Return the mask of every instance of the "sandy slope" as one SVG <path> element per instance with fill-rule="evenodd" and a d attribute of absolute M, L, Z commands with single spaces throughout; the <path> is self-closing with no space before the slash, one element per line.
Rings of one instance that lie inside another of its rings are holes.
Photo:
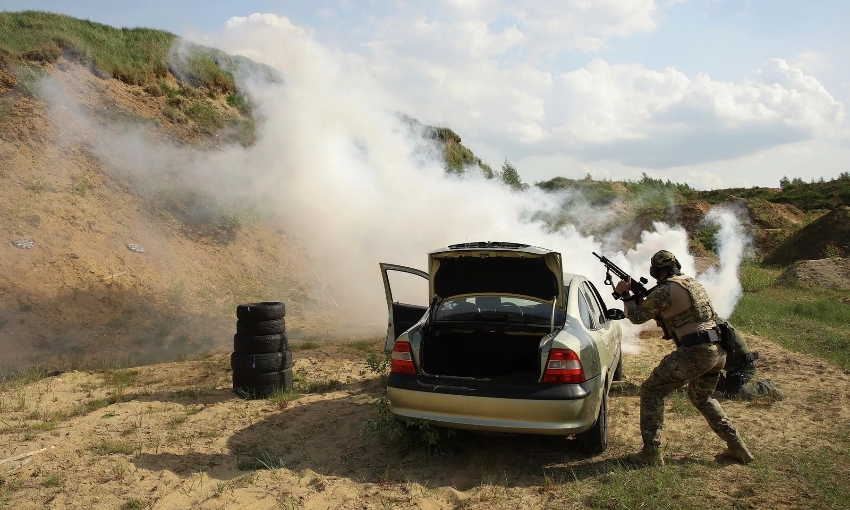
<path fill-rule="evenodd" d="M 534 508 L 599 506 L 593 495 L 611 489 L 622 455 L 639 447 L 637 385 L 669 348 L 669 344 L 647 335 L 640 355 L 626 355 L 627 381 L 614 385 L 611 421 L 611 448 L 601 456 L 588 458 L 573 451 L 568 440 L 544 437 L 461 434 L 447 440 L 453 455 L 431 455 L 421 450 L 406 452 L 381 440 L 361 441 L 365 420 L 376 417 L 372 402 L 384 392 L 364 363 L 365 353 L 349 344 L 330 344 L 296 353 L 296 371 L 305 378 L 300 384 L 338 379 L 343 385 L 335 391 L 307 395 L 284 406 L 266 401 L 242 401 L 230 391 L 227 355 L 215 355 L 205 360 L 138 367 L 121 401 L 55 424 L 54 430 L 36 431 L 45 416 L 118 393 L 114 373 L 66 373 L 19 388 L 6 385 L 2 393 L 3 416 L 0 458 L 52 446 L 10 475 L 11 462 L 2 467 L 6 491 L 5 502 L 18 508 L 115 507 L 134 500 L 153 508 Z M 850 376 L 824 362 L 780 348 L 754 337 L 751 344 L 763 353 L 762 377 L 774 378 L 788 397 L 779 403 L 725 402 L 727 411 L 748 440 L 761 463 L 745 467 L 714 459 L 722 446 L 680 393 L 668 401 L 668 469 L 692 478 L 706 507 L 796 507 L 807 503 L 809 487 L 798 477 L 786 475 L 794 467 L 779 461 L 845 447 L 850 423 Z M 279 469 L 251 471 L 245 463 L 263 450 Z M 850 476 L 846 463 L 834 467 L 846 485 Z"/>
<path fill-rule="evenodd" d="M 329 335 L 340 320 L 310 297 L 318 290 L 311 271 L 311 261 L 297 240 L 271 221 L 240 228 L 225 240 L 201 233 L 177 218 L 177 211 L 158 207 L 157 197 L 169 188 L 160 183 L 150 189 L 133 187 L 142 177 L 132 181 L 120 169 L 128 154 L 97 137 L 130 128 L 145 149 L 134 156 L 139 158 L 177 141 L 191 141 L 210 151 L 219 148 L 216 138 L 198 138 L 189 125 L 170 125 L 160 113 L 166 97 L 150 97 L 139 88 L 93 76 L 84 65 L 61 63 L 50 68 L 55 92 L 51 108 L 16 88 L 1 85 L 16 81 L 12 73 L 0 67 L 0 279 L 0 375 L 38 363 L 51 369 L 83 366 L 155 362 L 230 344 L 233 331 L 233 309 L 237 303 L 259 300 L 286 301 L 290 333 L 308 335 Z M 23 237 L 34 242 L 32 249 L 18 249 L 12 242 Z M 130 243 L 143 247 L 144 254 L 128 250 Z"/>

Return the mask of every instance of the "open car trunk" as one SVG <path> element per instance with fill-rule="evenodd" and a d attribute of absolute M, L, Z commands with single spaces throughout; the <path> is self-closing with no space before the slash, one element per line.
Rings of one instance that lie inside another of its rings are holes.
<path fill-rule="evenodd" d="M 421 352 L 422 370 L 426 375 L 452 376 L 488 380 L 501 383 L 530 383 L 540 379 L 540 341 L 549 333 L 549 329 L 524 325 L 517 325 L 452 322 L 432 325 L 424 336 Z"/>

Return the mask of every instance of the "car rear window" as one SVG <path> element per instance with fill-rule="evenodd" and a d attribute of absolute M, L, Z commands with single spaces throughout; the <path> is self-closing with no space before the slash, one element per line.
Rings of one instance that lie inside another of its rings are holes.
<path fill-rule="evenodd" d="M 436 321 L 489 321 L 549 325 L 552 312 L 552 304 L 521 298 L 504 296 L 480 295 L 481 296 L 464 297 L 446 300 L 441 303 L 436 313 Z M 555 323 L 559 325 L 564 323 L 565 315 L 561 309 L 556 309 Z"/>

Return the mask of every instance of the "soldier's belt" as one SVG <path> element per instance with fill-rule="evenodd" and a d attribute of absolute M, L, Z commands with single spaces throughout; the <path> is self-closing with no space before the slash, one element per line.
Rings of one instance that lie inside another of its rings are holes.
<path fill-rule="evenodd" d="M 698 345 L 705 343 L 717 343 L 720 339 L 718 333 L 713 329 L 700 331 L 686 335 L 679 339 L 679 344 L 683 347 L 688 347 Z"/>

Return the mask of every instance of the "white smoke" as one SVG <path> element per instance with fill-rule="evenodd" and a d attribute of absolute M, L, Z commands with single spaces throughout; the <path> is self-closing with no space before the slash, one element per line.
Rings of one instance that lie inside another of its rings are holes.
<path fill-rule="evenodd" d="M 734 310 L 743 292 L 739 277 L 738 270 L 750 241 L 742 226 L 741 222 L 733 210 L 727 207 L 714 207 L 706 216 L 705 221 L 718 225 L 720 228 L 715 237 L 719 258 L 719 266 L 710 268 L 698 276 L 698 280 L 703 284 L 712 299 L 716 312 L 723 318 L 728 318 Z"/>
<path fill-rule="evenodd" d="M 377 262 L 389 262 L 425 269 L 427 251 L 458 242 L 500 240 L 533 244 L 562 252 L 566 271 L 587 275 L 606 296 L 603 284 L 604 270 L 590 252 L 601 252 L 601 243 L 569 226 L 552 233 L 530 219 L 536 211 L 555 212 L 561 204 L 558 197 L 533 188 L 520 194 L 472 172 L 462 178 L 447 176 L 439 157 L 422 161 L 421 137 L 412 135 L 394 112 L 403 107 L 392 93 L 371 77 L 357 56 L 322 47 L 304 30 L 274 15 L 253 15 L 248 18 L 231 18 L 222 34 L 200 42 L 211 43 L 269 64 L 283 73 L 283 86 L 251 85 L 266 119 L 256 146 L 212 155 L 202 165 L 211 176 L 236 171 L 253 183 L 259 196 L 271 196 L 286 227 L 300 237 L 323 267 L 340 299 L 381 324 L 386 313 Z M 720 267 L 699 275 L 722 314 L 729 315 L 741 293 L 736 274 L 743 248 L 740 224 L 731 213 L 714 212 L 709 217 L 720 224 Z M 645 232 L 635 250 L 613 256 L 635 275 L 646 274 L 650 257 L 660 248 L 676 252 L 687 274 L 696 274 L 685 230 L 658 223 L 654 232 Z M 611 213 L 599 209 L 598 217 Z"/>
<path fill-rule="evenodd" d="M 112 155 L 126 147 L 128 157 L 114 158 L 134 167 L 133 173 L 181 167 L 188 181 L 209 193 L 264 204 L 274 216 L 307 249 L 337 302 L 353 317 L 378 327 L 386 322 L 386 308 L 378 262 L 386 262 L 426 269 L 428 251 L 463 241 L 507 241 L 525 243 L 561 252 L 565 271 L 585 275 L 593 281 L 609 306 L 615 305 L 603 283 L 605 271 L 591 252 L 603 253 L 603 243 L 569 225 L 551 233 L 541 221 L 533 221 L 535 214 L 556 212 L 563 203 L 559 196 L 534 188 L 518 193 L 473 171 L 462 177 L 447 175 L 440 156 L 423 149 L 425 143 L 395 112 L 416 113 L 414 106 L 403 104 L 368 72 L 356 55 L 322 47 L 307 31 L 274 14 L 231 19 L 222 33 L 199 41 L 266 63 L 282 72 L 283 85 L 249 79 L 241 81 L 257 104 L 262 121 L 257 142 L 251 148 L 231 147 L 221 151 L 200 154 L 185 149 L 145 146 L 137 136 L 109 144 Z M 719 225 L 720 267 L 699 275 L 721 314 L 729 315 L 741 294 L 737 271 L 744 245 L 739 221 L 731 213 L 719 211 L 710 215 Z M 678 256 L 686 273 L 695 275 L 695 264 L 684 229 L 656 223 L 653 232 L 644 232 L 636 248 L 625 253 L 604 253 L 635 276 L 647 275 L 650 256 L 660 249 L 670 250 Z M 589 205 L 582 217 L 609 221 L 610 210 L 593 210 Z"/>

